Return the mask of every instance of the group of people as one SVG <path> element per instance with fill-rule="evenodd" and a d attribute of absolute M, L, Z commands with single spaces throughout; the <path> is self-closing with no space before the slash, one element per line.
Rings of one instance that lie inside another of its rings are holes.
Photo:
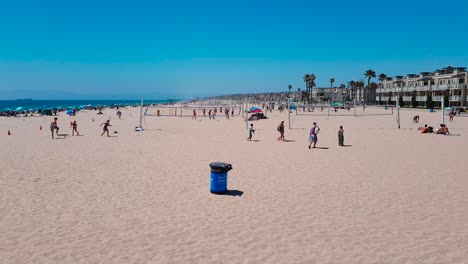
<path fill-rule="evenodd" d="M 426 123 L 424 127 L 419 127 L 418 130 L 421 133 L 433 133 L 437 134 L 446 135 L 450 134 L 448 129 L 445 124 L 440 124 L 440 128 L 439 129 L 435 129 L 431 126 L 428 126 Z"/>
<path fill-rule="evenodd" d="M 57 138 L 61 135 L 59 134 L 58 134 L 60 127 L 59 129 L 58 123 L 58 119 L 56 116 L 51 123 L 50 125 L 51 135 L 53 140 L 54 138 L 54 132 L 57 137 Z M 103 127 L 103 131 L 101 135 L 102 136 L 107 133 L 107 137 L 111 136 L 109 134 L 110 120 L 107 120 L 107 121 L 101 124 L 100 127 Z M 70 122 L 70 128 L 72 128 L 72 136 L 73 136 L 76 134 L 78 137 L 80 134 L 77 129 L 78 125 L 76 121 L 76 120 Z M 93 121 L 94 123 L 94 118 Z"/>
<path fill-rule="evenodd" d="M 313 125 L 309 133 L 309 144 L 308 149 L 315 148 L 318 141 L 318 133 L 320 132 L 320 128 L 315 121 L 314 123 L 313 121 Z M 285 129 L 284 120 L 281 120 L 280 124 L 277 126 L 277 130 L 280 134 L 276 141 L 286 141 L 285 136 Z M 344 131 L 343 126 L 339 126 L 338 135 L 338 145 L 341 146 L 345 146 L 344 143 Z M 248 129 L 249 136 L 248 136 L 247 140 L 250 141 L 252 140 L 252 137 L 255 131 L 252 123 L 250 126 Z"/>

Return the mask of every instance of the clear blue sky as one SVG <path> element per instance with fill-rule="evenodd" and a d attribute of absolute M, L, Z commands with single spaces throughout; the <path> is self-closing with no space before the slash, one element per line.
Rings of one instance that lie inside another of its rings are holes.
<path fill-rule="evenodd" d="M 39 99 L 131 99 L 143 96 L 150 99 L 185 98 L 222 94 L 287 90 L 287 85 L 292 84 L 295 90 L 304 87 L 302 76 L 306 73 L 316 73 L 318 86 L 329 86 L 329 79 L 334 77 L 337 85 L 362 78 L 365 70 L 370 68 L 379 73 L 383 72 L 390 76 L 430 70 L 446 66 L 468 66 L 467 0 L 444 1 L 294 1 L 157 1 L 18 1 L 2 0 L 0 4 L 0 99 L 30 98 Z"/>

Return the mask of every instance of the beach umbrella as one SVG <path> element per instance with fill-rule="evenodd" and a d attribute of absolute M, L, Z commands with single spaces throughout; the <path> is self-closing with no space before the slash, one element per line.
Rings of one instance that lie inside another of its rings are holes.
<path fill-rule="evenodd" d="M 261 112 L 261 108 L 257 107 L 251 107 L 249 111 L 252 112 L 256 110 L 260 110 Z"/>
<path fill-rule="evenodd" d="M 15 109 L 15 111 L 19 111 L 23 109 L 23 107 L 18 107 Z"/>
<path fill-rule="evenodd" d="M 73 114 L 73 110 L 71 109 L 70 109 L 65 113 L 68 115 L 69 115 Z"/>
<path fill-rule="evenodd" d="M 263 111 L 259 109 L 255 109 L 255 110 L 249 112 L 254 113 L 260 113 Z"/>
<path fill-rule="evenodd" d="M 452 110 L 454 108 L 450 107 L 446 107 L 445 110 Z"/>
<path fill-rule="evenodd" d="M 294 105 L 290 105 L 290 109 L 293 110 L 297 109 L 296 108 L 296 106 Z"/>

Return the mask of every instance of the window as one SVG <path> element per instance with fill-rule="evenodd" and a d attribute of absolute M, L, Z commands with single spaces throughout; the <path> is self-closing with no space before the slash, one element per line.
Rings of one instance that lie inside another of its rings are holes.
<path fill-rule="evenodd" d="M 459 80 L 459 84 L 464 84 L 464 80 L 465 82 L 464 78 L 460 78 Z"/>

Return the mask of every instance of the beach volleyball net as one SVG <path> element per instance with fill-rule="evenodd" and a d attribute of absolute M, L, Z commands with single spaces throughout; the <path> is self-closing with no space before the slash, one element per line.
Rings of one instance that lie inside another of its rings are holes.
<path fill-rule="evenodd" d="M 375 105 L 369 106 L 355 105 L 357 106 L 343 104 L 334 106 L 329 104 L 297 104 L 294 111 L 299 116 L 378 116 L 393 115 L 395 111 L 395 105 Z"/>
<path fill-rule="evenodd" d="M 209 117 L 209 113 L 218 117 L 228 116 L 233 117 L 239 116 L 242 114 L 241 109 L 241 105 L 237 104 L 205 104 L 207 105 L 199 104 L 181 104 L 179 105 L 151 105 L 146 107 L 144 111 L 144 116 L 169 117 L 193 117 L 195 111 L 197 118 L 202 117 Z"/>

